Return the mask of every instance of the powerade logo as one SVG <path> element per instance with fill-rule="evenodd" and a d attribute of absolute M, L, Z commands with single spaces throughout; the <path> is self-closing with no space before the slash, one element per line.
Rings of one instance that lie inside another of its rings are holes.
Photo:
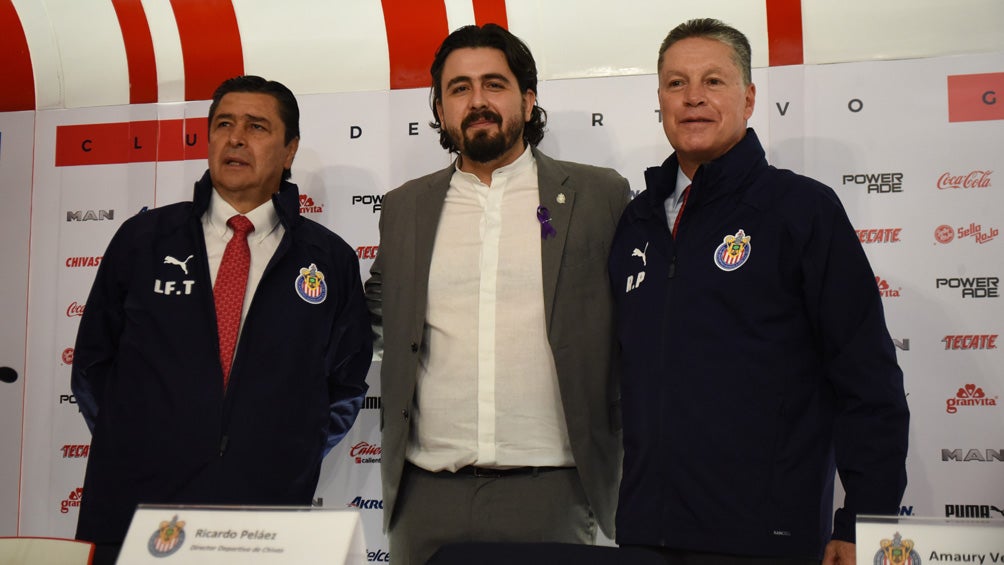
<path fill-rule="evenodd" d="M 901 193 L 903 189 L 902 184 L 904 174 L 900 172 L 890 172 L 888 173 L 878 173 L 846 174 L 842 175 L 842 185 L 853 185 L 866 187 L 868 194 L 874 194 Z"/>
<path fill-rule="evenodd" d="M 985 276 L 983 277 L 968 277 L 936 278 L 936 289 L 941 289 L 946 288 L 959 290 L 962 298 L 999 298 L 999 277 L 993 276 Z"/>
<path fill-rule="evenodd" d="M 384 195 L 380 194 L 374 195 L 351 195 L 351 205 L 354 206 L 359 205 L 370 206 L 372 211 L 374 214 L 382 210 L 382 202 Z"/>

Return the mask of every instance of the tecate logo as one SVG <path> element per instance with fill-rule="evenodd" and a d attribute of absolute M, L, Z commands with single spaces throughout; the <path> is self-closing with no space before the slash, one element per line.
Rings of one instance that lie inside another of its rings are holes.
<path fill-rule="evenodd" d="M 945 345 L 945 350 L 986 350 L 997 349 L 996 340 L 999 334 L 971 334 L 969 335 L 947 335 L 941 340 Z"/>
<path fill-rule="evenodd" d="M 379 249 L 379 246 L 361 246 L 356 248 L 357 253 L 359 260 L 371 259 L 375 259 Z"/>
<path fill-rule="evenodd" d="M 876 229 L 868 229 L 856 230 L 861 244 L 884 243 L 896 243 L 900 242 L 900 235 L 902 228 L 880 228 Z"/>
<path fill-rule="evenodd" d="M 991 188 L 991 178 L 992 170 L 975 170 L 966 174 L 958 175 L 954 175 L 948 171 L 944 173 L 938 178 L 937 186 L 938 190 L 955 189 L 984 188 Z"/>
<path fill-rule="evenodd" d="M 69 444 L 62 446 L 61 450 L 63 458 L 87 458 L 89 454 L 89 444 Z"/>

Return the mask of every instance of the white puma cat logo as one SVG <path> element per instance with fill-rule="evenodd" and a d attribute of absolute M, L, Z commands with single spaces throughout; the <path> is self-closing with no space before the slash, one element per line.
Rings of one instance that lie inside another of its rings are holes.
<path fill-rule="evenodd" d="M 169 255 L 165 257 L 163 263 L 168 264 L 176 265 L 180 267 L 186 275 L 188 275 L 187 262 L 195 256 L 190 254 L 183 262 Z"/>
<path fill-rule="evenodd" d="M 647 248 L 649 244 L 647 241 L 643 250 L 640 250 L 637 248 L 634 249 L 631 256 L 634 257 L 640 257 L 643 262 L 643 267 L 647 267 L 647 257 L 646 259 Z"/>

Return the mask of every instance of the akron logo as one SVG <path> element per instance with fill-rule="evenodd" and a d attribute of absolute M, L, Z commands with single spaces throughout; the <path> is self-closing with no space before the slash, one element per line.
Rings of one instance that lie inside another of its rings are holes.
<path fill-rule="evenodd" d="M 728 235 L 723 238 L 723 243 L 716 248 L 714 255 L 714 260 L 717 267 L 722 270 L 728 272 L 734 271 L 743 265 L 748 259 L 751 253 L 751 246 L 750 241 L 751 237 L 745 234 L 744 230 L 740 229 L 735 235 Z"/>
<path fill-rule="evenodd" d="M 178 516 L 176 515 L 169 521 L 162 521 L 159 528 L 151 536 L 148 543 L 148 549 L 151 555 L 155 557 L 166 557 L 175 553 L 183 546 L 185 540 L 184 521 L 178 521 Z"/>
<path fill-rule="evenodd" d="M 324 274 L 316 268 L 316 264 L 311 263 L 309 267 L 300 269 L 300 275 L 296 278 L 294 286 L 299 297 L 310 304 L 320 304 L 325 300 L 327 292 L 327 285 L 324 279 Z"/>

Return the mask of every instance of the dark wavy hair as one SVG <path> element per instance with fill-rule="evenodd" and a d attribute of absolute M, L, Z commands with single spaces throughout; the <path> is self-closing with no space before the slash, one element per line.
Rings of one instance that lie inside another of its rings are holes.
<path fill-rule="evenodd" d="M 661 66 L 664 58 L 664 54 L 672 45 L 681 40 L 694 37 L 705 38 L 720 41 L 733 49 L 733 60 L 740 71 L 745 85 L 751 84 L 751 47 L 747 38 L 743 33 L 719 20 L 710 18 L 703 19 L 692 19 L 681 24 L 669 32 L 660 47 L 657 65 L 657 72 L 661 72 Z"/>
<path fill-rule="evenodd" d="M 442 75 L 446 59 L 455 49 L 488 47 L 502 51 L 506 58 L 509 68 L 516 78 L 521 94 L 530 91 L 537 93 L 537 70 L 534 59 L 528 47 L 521 40 L 499 25 L 488 23 L 481 27 L 474 25 L 465 26 L 456 30 L 445 39 L 437 51 L 430 69 L 432 78 L 432 90 L 430 96 L 430 104 L 434 118 L 429 125 L 440 134 L 440 142 L 443 148 L 451 152 L 459 152 L 459 148 L 453 143 L 442 124 L 436 110 L 436 103 L 442 100 Z M 524 127 L 523 138 L 529 145 L 536 146 L 543 138 L 546 125 L 546 111 L 535 103 L 529 120 Z"/>
<path fill-rule="evenodd" d="M 235 92 L 246 93 L 258 93 L 270 95 L 277 100 L 279 115 L 284 125 L 285 131 L 284 142 L 287 146 L 292 140 L 300 136 L 299 119 L 299 110 L 295 95 L 284 85 L 276 81 L 267 80 L 259 76 L 251 75 L 244 75 L 225 80 L 214 92 L 208 115 L 210 125 L 221 100 L 226 94 Z M 281 180 L 288 180 L 291 176 L 290 169 L 284 169 Z"/>

